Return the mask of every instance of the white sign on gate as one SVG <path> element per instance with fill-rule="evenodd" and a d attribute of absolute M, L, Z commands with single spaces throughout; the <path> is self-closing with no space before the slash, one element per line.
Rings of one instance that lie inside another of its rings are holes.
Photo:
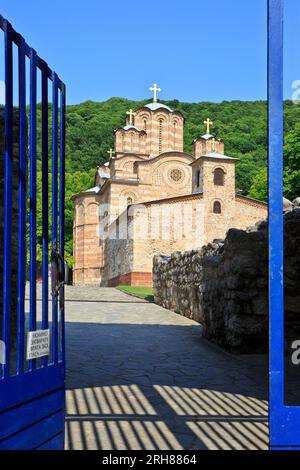
<path fill-rule="evenodd" d="M 48 329 L 46 330 L 39 330 L 31 332 L 28 332 L 27 339 L 27 360 L 35 359 L 41 357 L 49 355 L 50 345 L 50 330 Z"/>

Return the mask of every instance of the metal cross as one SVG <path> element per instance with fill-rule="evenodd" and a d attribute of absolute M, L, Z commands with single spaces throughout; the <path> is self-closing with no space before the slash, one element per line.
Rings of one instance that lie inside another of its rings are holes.
<path fill-rule="evenodd" d="M 134 113 L 132 109 L 131 109 L 127 112 L 126 113 L 129 117 L 129 125 L 133 125 L 133 121 Z"/>
<path fill-rule="evenodd" d="M 112 159 L 114 152 L 112 148 L 111 148 L 107 151 L 108 155 L 109 153 L 110 159 Z"/>
<path fill-rule="evenodd" d="M 207 132 L 205 133 L 210 134 L 210 126 L 213 126 L 213 123 L 208 117 L 206 121 L 204 121 L 204 123 L 207 127 Z"/>
<path fill-rule="evenodd" d="M 153 101 L 155 104 L 157 101 L 157 93 L 162 91 L 161 90 L 161 89 L 157 87 L 157 85 L 155 82 L 153 86 L 148 89 L 151 91 L 153 91 L 154 94 Z"/>

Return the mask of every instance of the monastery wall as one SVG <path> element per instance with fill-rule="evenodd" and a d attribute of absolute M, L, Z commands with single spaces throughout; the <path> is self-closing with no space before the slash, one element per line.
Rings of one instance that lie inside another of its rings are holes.
<path fill-rule="evenodd" d="M 233 201 L 231 198 L 226 199 L 213 197 L 212 199 L 205 198 L 205 209 L 206 213 L 205 220 L 205 239 L 204 243 L 209 243 L 214 239 L 223 239 L 230 228 L 245 229 L 254 225 L 259 221 L 267 218 L 268 212 L 267 205 L 251 199 L 237 196 Z M 216 200 L 221 202 L 222 212 L 220 215 L 213 212 L 213 205 Z"/>
<path fill-rule="evenodd" d="M 235 229 L 229 230 L 225 241 L 218 241 L 205 246 L 201 249 L 180 253 L 174 253 L 169 257 L 154 257 L 153 278 L 155 302 L 164 307 L 200 322 L 203 326 L 203 333 L 205 337 L 232 351 L 241 352 L 259 352 L 267 349 L 268 341 L 268 227 L 267 222 L 262 222 L 247 231 Z M 293 341 L 299 338 L 299 310 L 300 288 L 299 284 L 300 248 L 300 208 L 285 215 L 284 227 L 285 275 L 285 344 L 287 350 Z"/>
<path fill-rule="evenodd" d="M 126 284 L 130 282 L 134 285 L 152 285 L 152 265 L 154 256 L 163 253 L 167 255 L 178 250 L 183 251 L 190 248 L 202 246 L 204 238 L 203 203 L 201 195 L 190 195 L 179 201 L 175 198 L 168 201 L 159 201 L 152 203 L 138 204 L 128 208 L 127 228 L 126 232 L 129 239 L 111 240 L 106 241 L 109 246 L 108 255 L 108 265 L 110 269 L 108 275 L 108 285 Z M 125 227 L 120 222 L 118 235 L 125 235 Z"/>

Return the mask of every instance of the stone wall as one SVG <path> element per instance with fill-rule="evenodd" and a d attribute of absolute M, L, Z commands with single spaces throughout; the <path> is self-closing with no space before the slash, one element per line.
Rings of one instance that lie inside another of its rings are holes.
<path fill-rule="evenodd" d="M 11 317 L 12 339 L 14 342 L 17 322 L 16 314 L 17 306 L 17 268 L 18 264 L 17 260 L 18 254 L 18 156 L 19 152 L 18 137 L 18 113 L 14 112 L 14 142 L 13 179 L 13 221 L 12 244 L 12 278 L 11 282 L 12 296 Z M 4 239 L 3 235 L 4 223 L 4 145 L 5 141 L 4 120 L 4 110 L 2 106 L 0 109 L 0 186 L 2 189 L 0 192 L 0 331 L 2 331 L 2 315 L 3 293 L 3 248 Z"/>
<path fill-rule="evenodd" d="M 153 276 L 155 302 L 164 307 L 202 323 L 204 336 L 209 339 L 232 351 L 243 352 L 257 352 L 266 350 L 268 342 L 268 236 L 267 222 L 260 222 L 253 228 L 246 230 L 230 229 L 224 241 L 217 240 L 201 249 L 182 253 L 176 252 L 170 257 L 154 257 Z M 285 332 L 286 346 L 290 345 L 290 339 L 299 337 L 300 313 L 300 208 L 296 209 L 285 215 Z"/>

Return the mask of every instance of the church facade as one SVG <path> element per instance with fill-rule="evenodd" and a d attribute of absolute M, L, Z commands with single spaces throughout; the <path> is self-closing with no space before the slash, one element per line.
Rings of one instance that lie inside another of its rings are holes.
<path fill-rule="evenodd" d="M 95 187 L 73 196 L 74 206 L 74 284 L 114 286 L 120 284 L 152 286 L 152 257 L 158 254 L 169 255 L 173 252 L 195 249 L 218 238 L 223 238 L 228 230 L 233 227 L 244 229 L 267 217 L 267 208 L 266 204 L 236 194 L 235 177 L 236 159 L 224 154 L 224 140 L 215 138 L 210 132 L 211 120 L 206 120 L 207 132 L 193 142 L 192 154 L 183 152 L 184 116 L 156 100 L 156 93 L 159 89 L 154 85 L 154 102 L 135 110 L 127 112 L 127 125 L 115 131 L 115 149 L 109 151 L 110 160 L 96 169 Z"/>

